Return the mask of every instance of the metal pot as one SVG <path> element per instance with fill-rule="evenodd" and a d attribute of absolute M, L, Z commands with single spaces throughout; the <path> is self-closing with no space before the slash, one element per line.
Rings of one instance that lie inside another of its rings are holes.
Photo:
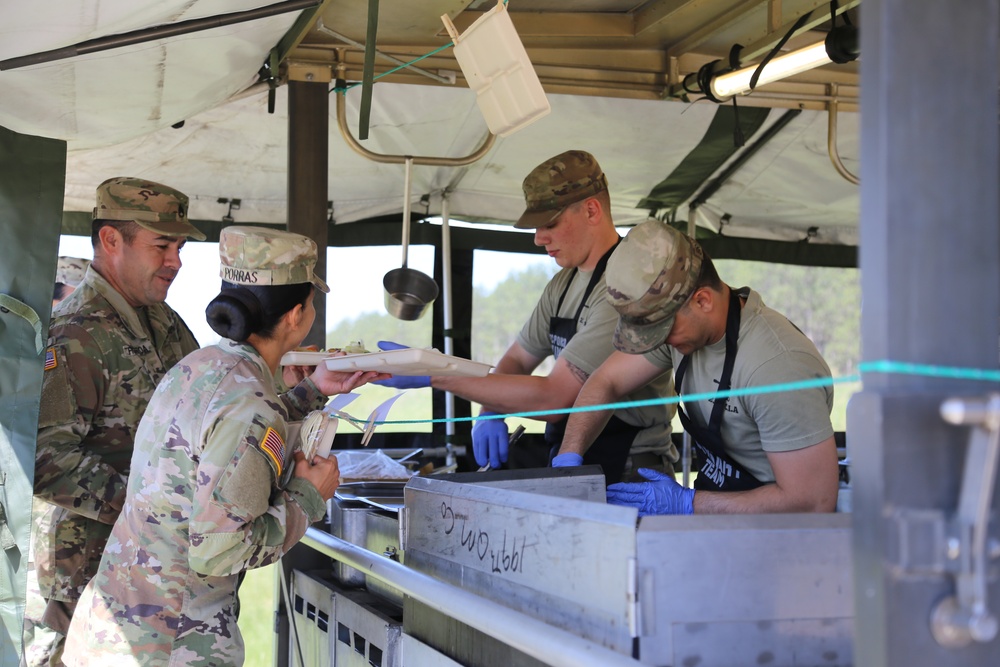
<path fill-rule="evenodd" d="M 385 291 L 385 306 L 387 311 L 396 318 L 410 321 L 419 319 L 425 312 L 438 295 L 438 285 L 428 276 L 418 271 L 404 267 L 395 269 L 386 274 L 383 280 L 383 284 Z"/>
<path fill-rule="evenodd" d="M 419 319 L 438 296 L 439 290 L 434 280 L 422 272 L 407 268 L 410 216 L 410 177 L 413 158 L 407 156 L 405 163 L 404 191 L 402 229 L 402 268 L 390 270 L 384 277 L 383 284 L 385 291 L 385 305 L 387 312 L 398 319 L 410 321 Z"/>

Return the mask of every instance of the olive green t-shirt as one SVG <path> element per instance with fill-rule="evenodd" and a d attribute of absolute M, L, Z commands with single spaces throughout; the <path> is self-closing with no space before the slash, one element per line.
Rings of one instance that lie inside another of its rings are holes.
<path fill-rule="evenodd" d="M 832 385 L 813 388 L 730 397 L 721 423 L 721 435 L 727 454 L 747 469 L 761 482 L 773 482 L 775 477 L 765 453 L 797 450 L 820 443 L 834 434 L 830 418 L 833 401 Z M 830 370 L 813 343 L 783 315 L 764 305 L 759 294 L 747 288 L 737 291 L 747 299 L 741 313 L 737 355 L 732 375 L 731 389 L 749 388 L 831 377 Z M 717 392 L 725 356 L 725 337 L 720 341 L 694 352 L 682 382 L 681 395 Z M 677 350 L 664 344 L 645 355 L 646 359 L 662 368 L 674 368 L 684 357 Z M 707 427 L 713 404 L 710 400 L 682 403 L 689 418 L 701 427 Z"/>
<path fill-rule="evenodd" d="M 526 351 L 541 359 L 553 354 L 548 331 L 551 316 L 573 318 L 593 273 L 571 269 L 563 269 L 548 283 L 532 314 L 517 337 L 517 341 Z M 618 319 L 617 313 L 606 299 L 606 286 L 603 276 L 591 292 L 577 321 L 577 331 L 559 355 L 589 375 L 593 373 L 614 350 L 612 339 Z M 628 424 L 642 428 L 632 445 L 631 453 L 652 452 L 665 454 L 676 462 L 678 455 L 670 440 L 670 423 L 675 411 L 675 406 L 662 404 L 615 410 L 614 415 Z M 669 365 L 663 374 L 644 387 L 621 400 L 628 401 L 673 396 L 672 378 Z M 557 313 L 555 308 L 568 284 L 569 289 Z"/>

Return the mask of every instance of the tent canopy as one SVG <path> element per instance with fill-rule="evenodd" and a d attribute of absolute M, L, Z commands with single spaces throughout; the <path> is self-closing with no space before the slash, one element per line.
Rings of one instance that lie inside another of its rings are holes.
<path fill-rule="evenodd" d="M 64 211 L 90 213 L 95 185 L 112 175 L 130 174 L 168 183 L 191 195 L 193 220 L 280 223 L 287 221 L 288 123 L 285 80 L 314 74 L 331 89 L 328 195 L 331 221 L 340 224 L 399 216 L 403 210 L 404 166 L 371 161 L 349 147 L 354 143 L 377 155 L 458 158 L 471 154 L 491 135 L 450 48 L 378 80 L 372 88 L 368 139 L 360 141 L 363 86 L 348 87 L 362 79 L 369 6 L 365 0 L 330 0 L 310 9 L 294 1 L 268 5 L 248 0 L 56 1 L 42 13 L 20 5 L 3 8 L 0 48 L 0 125 L 21 133 L 63 139 L 69 144 Z M 521 180 L 539 161 L 570 148 L 589 150 L 598 158 L 609 178 L 615 222 L 629 226 L 652 214 L 685 224 L 692 216 L 700 236 L 748 240 L 729 254 L 814 263 L 852 263 L 857 242 L 858 189 L 836 171 L 828 155 L 827 103 L 834 99 L 845 111 L 837 114 L 837 150 L 848 171 L 858 172 L 857 63 L 826 66 L 762 88 L 725 106 L 691 93 L 691 77 L 706 63 L 729 58 L 735 44 L 743 44 L 741 64 L 756 64 L 801 16 L 812 13 L 781 50 L 821 40 L 831 26 L 829 2 L 785 0 L 777 14 L 769 2 L 593 0 L 571 4 L 544 0 L 513 0 L 507 9 L 547 94 L 551 113 L 491 145 L 482 158 L 467 166 L 414 166 L 410 205 L 415 215 L 438 215 L 446 193 L 453 218 L 509 225 L 523 211 Z M 432 0 L 383 7 L 377 23 L 375 76 L 427 53 L 451 43 L 440 16 L 447 13 L 461 31 L 496 4 L 492 1 Z M 231 20 L 241 12 L 269 13 L 261 18 L 119 46 L 139 31 Z M 832 261 L 820 250 L 802 255 L 802 243 L 850 250 Z M 743 147 L 734 141 L 736 119 L 747 130 Z M 338 130 L 338 106 L 345 114 Z"/>

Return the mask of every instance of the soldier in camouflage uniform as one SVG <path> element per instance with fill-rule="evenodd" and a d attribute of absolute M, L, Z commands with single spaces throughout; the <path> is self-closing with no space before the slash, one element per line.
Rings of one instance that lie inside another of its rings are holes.
<path fill-rule="evenodd" d="M 65 256 L 60 256 L 58 260 L 54 288 L 53 300 L 52 304 L 53 308 L 70 294 L 82 281 L 91 262 L 87 259 Z"/>
<path fill-rule="evenodd" d="M 34 545 L 29 543 L 26 584 L 26 606 L 22 642 L 25 647 L 32 645 L 34 641 L 35 628 L 32 619 L 40 619 L 44 611 L 45 603 L 40 594 L 35 567 Z M 52 305 L 53 308 L 70 294 L 82 281 L 91 262 L 87 259 L 65 256 L 59 256 L 57 264 Z M 48 534 L 51 530 L 51 505 L 34 497 L 32 505 L 32 530 L 38 534 Z"/>
<path fill-rule="evenodd" d="M 179 251 L 189 236 L 203 241 L 205 237 L 187 219 L 188 198 L 177 190 L 139 178 L 111 178 L 97 187 L 92 236 L 95 257 L 77 289 L 54 309 L 49 330 L 39 423 L 34 488 L 36 499 L 47 502 L 46 531 L 35 530 L 34 551 L 38 583 L 45 606 L 41 615 L 28 615 L 27 624 L 35 630 L 23 658 L 28 665 L 61 665 L 64 640 L 77 600 L 96 569 L 113 523 L 123 505 L 135 430 L 157 383 L 170 367 L 199 346 L 180 316 L 164 303 L 170 285 L 181 265 Z"/>
<path fill-rule="evenodd" d="M 336 460 L 316 457 L 310 462 L 288 440 L 287 422 L 323 405 L 327 394 L 346 392 L 382 375 L 375 373 L 336 373 L 322 365 L 288 394 L 277 395 L 273 378 L 282 355 L 301 343 L 314 321 L 313 287 L 329 290 L 314 273 L 317 245 L 303 235 L 245 227 L 224 227 L 220 240 L 223 289 L 206 310 L 209 323 L 224 340 L 185 357 L 161 382 L 138 429 L 124 510 L 116 522 L 103 559 L 75 614 L 67 644 L 68 664 L 241 665 L 245 654 L 235 615 L 238 576 L 247 570 L 273 563 L 301 538 L 309 525 L 320 519 L 340 480 Z"/>

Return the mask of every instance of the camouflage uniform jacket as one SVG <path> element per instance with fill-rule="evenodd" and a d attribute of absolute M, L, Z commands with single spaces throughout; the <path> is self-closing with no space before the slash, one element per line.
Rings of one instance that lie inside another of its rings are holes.
<path fill-rule="evenodd" d="M 278 561 L 326 511 L 323 499 L 309 481 L 294 477 L 284 485 L 292 466 L 292 447 L 285 447 L 287 419 L 299 419 L 326 400 L 308 379 L 279 399 L 269 369 L 253 347 L 224 339 L 221 343 L 192 353 L 173 368 L 159 385 L 138 430 L 125 507 L 116 522 L 98 572 L 79 602 L 67 640 L 67 664 L 242 665 L 244 646 L 236 621 L 238 573 Z"/>
<path fill-rule="evenodd" d="M 199 345 L 179 315 L 165 304 L 134 308 L 92 267 L 79 287 L 55 308 L 49 329 L 37 443 L 34 488 L 35 496 L 50 503 L 51 531 L 36 531 L 35 550 L 40 592 L 47 599 L 70 601 L 78 599 L 86 583 L 95 574 L 108 534 L 123 504 L 135 431 L 158 382 L 170 368 Z"/>

